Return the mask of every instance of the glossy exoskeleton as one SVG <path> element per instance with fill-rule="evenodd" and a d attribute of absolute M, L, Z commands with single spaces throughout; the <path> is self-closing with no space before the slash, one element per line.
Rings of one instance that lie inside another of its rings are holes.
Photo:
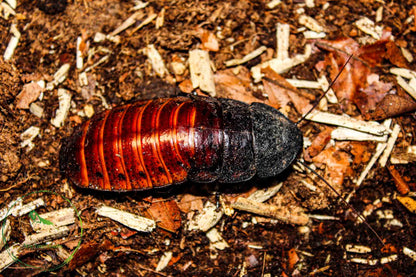
<path fill-rule="evenodd" d="M 68 138 L 63 141 L 60 153 L 60 168 L 72 182 L 78 186 L 97 190 L 118 191 L 145 190 L 189 181 L 205 183 L 216 181 L 223 183 L 233 183 L 245 181 L 257 174 L 261 178 L 275 176 L 288 167 L 296 157 L 302 146 L 302 135 L 297 126 L 277 110 L 267 105 L 260 103 L 247 104 L 236 100 L 201 97 L 176 97 L 137 102 L 108 110 L 96 115 L 86 122 Z"/>

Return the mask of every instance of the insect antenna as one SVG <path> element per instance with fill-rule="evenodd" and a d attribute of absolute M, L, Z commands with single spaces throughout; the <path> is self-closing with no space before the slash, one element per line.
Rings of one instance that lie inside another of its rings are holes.
<path fill-rule="evenodd" d="M 383 246 L 385 245 L 382 239 L 378 234 L 371 226 L 367 221 L 363 215 L 359 212 L 341 196 L 341 194 L 337 192 L 333 186 L 312 168 L 303 162 L 299 160 L 298 162 L 313 173 L 329 187 L 345 205 L 353 211 L 353 212 L 366 226 L 377 238 L 381 243 Z"/>
<path fill-rule="evenodd" d="M 296 125 L 300 125 L 298 124 L 303 121 L 319 104 L 320 102 L 327 93 L 332 87 L 347 65 L 353 56 L 353 54 L 351 54 L 338 73 L 334 79 L 323 94 L 319 97 L 315 104 L 311 107 L 309 111 L 304 114 L 301 119 L 296 122 Z"/>

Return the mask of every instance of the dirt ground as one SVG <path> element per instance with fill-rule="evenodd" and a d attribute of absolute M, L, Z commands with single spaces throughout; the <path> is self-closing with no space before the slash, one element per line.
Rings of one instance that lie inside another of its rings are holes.
<path fill-rule="evenodd" d="M 8 266 L 0 267 L 0 276 L 360 276 L 416 276 L 416 221 L 414 200 L 416 187 L 415 153 L 416 103 L 408 92 L 413 90 L 416 97 L 416 72 L 407 70 L 399 78 L 392 68 L 416 70 L 416 3 L 412 1 L 324 1 L 180 1 L 50 0 L 24 1 L 0 0 L 0 143 L 0 211 L 10 211 L 15 200 L 24 196 L 23 204 L 41 198 L 44 203 L 35 208 L 37 214 L 73 207 L 79 214 L 63 236 L 45 240 L 60 246 L 41 250 L 35 247 L 21 250 Z M 59 169 L 59 153 L 61 142 L 86 120 L 101 111 L 138 100 L 168 97 L 191 92 L 213 96 L 213 90 L 192 79 L 191 50 L 202 50 L 209 58 L 208 73 L 212 74 L 215 96 L 250 102 L 262 102 L 277 108 L 295 122 L 316 102 L 324 89 L 299 87 L 285 80 L 292 79 L 315 81 L 324 75 L 331 83 L 351 53 L 353 56 L 333 86 L 338 101 L 322 100 L 316 110 L 322 109 L 338 115 L 345 114 L 362 121 L 375 120 L 381 123 L 389 119 L 387 130 L 398 128 L 397 138 L 384 168 L 377 159 L 359 187 L 359 177 L 392 133 L 363 141 L 331 139 L 332 125 L 303 121 L 299 126 L 305 138 L 305 149 L 297 158 L 317 169 L 351 205 L 346 205 L 322 182 L 296 164 L 277 177 L 268 179 L 255 178 L 242 184 L 184 184 L 157 190 L 123 193 L 97 191 L 75 187 Z M 0 218 L 4 236 L 6 219 L 12 230 L 0 249 L 5 259 L 14 244 L 21 244 L 34 232 L 28 221 L 35 213 L 19 215 L 11 214 Z M 254 192 L 272 188 L 281 181 L 283 186 L 262 207 L 282 211 L 288 218 L 280 218 L 274 213 L 264 214 L 250 213 L 234 207 L 239 197 L 247 197 Z M 149 232 L 143 232 L 97 213 L 97 209 L 104 205 L 155 220 L 158 226 Z M 277 26 L 289 26 L 288 57 L 276 50 L 282 38 L 276 38 Z M 221 216 L 207 229 L 189 227 L 208 210 Z M 300 61 L 281 73 L 267 61 L 280 59 L 298 57 Z M 259 53 L 234 65 L 227 65 L 226 61 L 242 58 L 258 49 Z M 296 224 L 298 212 L 307 217 L 306 223 Z M 256 80 L 254 69 L 260 65 L 263 78 Z M 354 209 L 364 216 L 369 226 L 358 220 Z M 371 20 L 362 26 L 356 22 L 365 17 Z M 61 80 L 55 75 L 59 69 L 66 72 Z M 163 61 L 161 70 L 154 64 L 158 57 Z M 16 49 L 10 50 L 10 42 L 18 39 Z M 26 131 L 34 131 L 32 138 Z"/>

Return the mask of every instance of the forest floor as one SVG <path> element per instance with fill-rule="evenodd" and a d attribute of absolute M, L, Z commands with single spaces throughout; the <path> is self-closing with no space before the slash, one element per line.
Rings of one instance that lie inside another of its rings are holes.
<path fill-rule="evenodd" d="M 415 276 L 416 248 L 416 182 L 416 120 L 414 112 L 416 108 L 416 3 L 412 1 L 325 1 L 196 1 L 36 0 L 0 0 L 0 276 L 364 276 Z M 133 192 L 104 192 L 76 187 L 59 169 L 61 141 L 71 135 L 77 127 L 99 112 L 138 100 L 171 97 L 188 93 L 235 99 L 248 103 L 261 102 L 276 108 L 296 123 L 315 103 L 343 67 L 342 72 L 330 91 L 314 110 L 345 116 L 335 122 L 325 113 L 320 120 L 303 120 L 299 125 L 304 137 L 304 148 L 297 159 L 316 169 L 350 205 L 347 205 L 320 180 L 296 161 L 284 173 L 269 179 L 254 178 L 247 182 L 235 184 L 196 184 L 188 182 L 162 189 Z M 366 225 L 355 210 L 365 217 Z"/>

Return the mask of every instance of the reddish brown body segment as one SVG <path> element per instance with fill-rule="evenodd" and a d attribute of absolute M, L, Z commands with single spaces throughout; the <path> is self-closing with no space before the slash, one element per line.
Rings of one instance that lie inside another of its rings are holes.
<path fill-rule="evenodd" d="M 126 191 L 131 190 L 143 190 L 173 184 L 177 184 L 186 181 L 191 167 L 191 157 L 201 157 L 192 160 L 193 166 L 208 168 L 212 167 L 219 159 L 215 150 L 221 144 L 220 132 L 211 131 L 221 129 L 221 121 L 219 116 L 211 117 L 217 113 L 215 104 L 205 101 L 198 103 L 198 110 L 191 98 L 179 97 L 165 99 L 142 101 L 129 105 L 118 107 L 100 114 L 85 122 L 82 126 L 64 146 L 65 160 L 61 165 L 67 174 L 78 186 L 104 190 Z M 204 141 L 197 150 L 194 144 L 199 141 Z M 211 137 L 208 144 L 206 140 L 207 131 Z M 198 132 L 194 131 L 201 128 L 207 130 Z"/>
<path fill-rule="evenodd" d="M 60 168 L 72 182 L 81 187 L 111 191 L 145 190 L 190 181 L 206 183 L 216 181 L 223 183 L 233 183 L 248 180 L 257 173 L 260 177 L 267 177 L 276 175 L 286 168 L 296 156 L 302 144 L 302 136 L 296 126 L 276 110 L 263 104 L 257 103 L 250 105 L 234 100 L 197 97 L 176 97 L 172 98 L 142 101 L 114 108 L 96 115 L 90 120 L 86 122 L 70 137 L 63 141 L 60 154 Z"/>

